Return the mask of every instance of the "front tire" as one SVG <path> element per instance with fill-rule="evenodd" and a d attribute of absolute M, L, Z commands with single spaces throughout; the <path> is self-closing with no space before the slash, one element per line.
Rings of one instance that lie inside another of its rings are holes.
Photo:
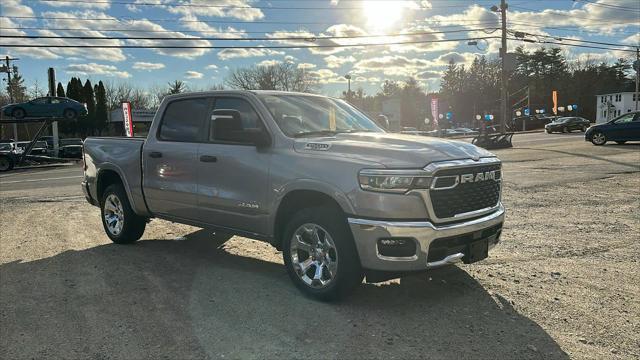
<path fill-rule="evenodd" d="M 3 172 L 12 170 L 15 164 L 12 158 L 8 156 L 0 155 L 0 172 Z"/>
<path fill-rule="evenodd" d="M 101 215 L 103 226 L 107 235 L 114 243 L 121 244 L 127 244 L 135 242 L 143 235 L 146 225 L 146 219 L 137 215 L 132 209 L 125 191 L 121 184 L 111 184 L 104 192 L 101 203 Z"/>
<path fill-rule="evenodd" d="M 606 136 L 604 133 L 597 131 L 599 132 L 594 132 L 591 137 L 591 141 L 594 145 L 599 146 L 604 145 L 607 141 Z"/>
<path fill-rule="evenodd" d="M 562 129 L 562 133 L 568 133 L 569 131 L 567 127 L 563 127 Z"/>
<path fill-rule="evenodd" d="M 285 228 L 283 242 L 283 258 L 288 273 L 295 286 L 305 294 L 319 300 L 328 301 L 342 298 L 349 294 L 363 279 L 363 274 L 351 232 L 344 218 L 334 208 L 324 206 L 304 209 L 296 213 L 290 220 Z"/>
<path fill-rule="evenodd" d="M 583 133 L 586 132 L 587 128 L 587 126 L 582 126 L 581 130 Z"/>
<path fill-rule="evenodd" d="M 63 112 L 63 117 L 68 120 L 72 120 L 76 118 L 77 116 L 77 114 L 75 110 L 71 109 L 65 109 Z"/>

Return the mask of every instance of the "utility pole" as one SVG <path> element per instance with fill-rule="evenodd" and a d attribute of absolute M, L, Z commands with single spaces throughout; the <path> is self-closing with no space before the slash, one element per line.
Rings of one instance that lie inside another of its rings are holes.
<path fill-rule="evenodd" d="M 503 135 L 506 131 L 505 127 L 506 125 L 506 120 L 509 113 L 508 110 L 507 84 L 506 71 L 507 39 L 507 35 L 506 18 L 507 7 L 506 0 L 501 0 L 500 8 L 501 18 L 501 27 L 502 33 L 501 38 L 501 47 L 500 51 L 501 61 L 501 127 L 501 132 Z"/>
<path fill-rule="evenodd" d="M 11 70 L 10 61 L 20 60 L 17 58 L 11 58 L 7 55 L 5 58 L 6 65 L 7 79 L 7 90 L 9 97 L 10 103 L 13 103 L 13 97 L 11 81 Z M 12 125 L 13 129 L 13 133 L 14 141 L 18 141 L 18 136 L 17 123 L 14 122 Z"/>
<path fill-rule="evenodd" d="M 523 131 L 526 131 L 526 119 L 528 118 L 530 119 L 531 110 L 530 103 L 530 88 L 531 87 L 527 86 L 527 105 L 526 109 L 528 110 L 529 114 L 523 121 Z"/>

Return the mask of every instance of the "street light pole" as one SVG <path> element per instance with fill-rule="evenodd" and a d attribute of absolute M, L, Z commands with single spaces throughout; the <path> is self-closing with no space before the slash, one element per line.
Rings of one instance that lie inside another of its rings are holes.
<path fill-rule="evenodd" d="M 501 120 L 501 133 L 504 134 L 505 130 L 506 120 L 509 113 L 507 107 L 508 107 L 506 70 L 505 65 L 506 65 L 507 43 L 507 39 L 506 16 L 507 7 L 506 0 L 501 0 L 500 8 L 501 16 L 501 27 L 502 33 L 501 38 L 501 47 L 500 51 L 501 61 Z"/>
<path fill-rule="evenodd" d="M 348 85 L 347 100 L 350 104 L 351 102 L 351 91 L 350 84 L 351 76 L 352 75 L 348 74 L 344 76 L 348 81 Z"/>

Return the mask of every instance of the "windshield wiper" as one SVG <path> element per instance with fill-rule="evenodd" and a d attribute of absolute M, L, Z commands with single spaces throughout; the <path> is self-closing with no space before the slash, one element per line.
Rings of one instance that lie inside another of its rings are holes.
<path fill-rule="evenodd" d="M 293 137 L 297 137 L 295 138 L 308 136 L 325 135 L 335 135 L 339 132 L 338 131 L 330 130 L 319 130 L 315 131 L 302 132 L 294 134 L 293 133 Z"/>

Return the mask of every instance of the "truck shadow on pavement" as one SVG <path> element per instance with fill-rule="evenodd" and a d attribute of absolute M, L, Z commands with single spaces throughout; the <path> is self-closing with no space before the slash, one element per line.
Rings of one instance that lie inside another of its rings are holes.
<path fill-rule="evenodd" d="M 0 354 L 4 358 L 123 358 L 130 359 L 151 358 L 257 358 L 264 359 L 287 358 L 472 358 L 477 359 L 510 358 L 569 358 L 538 324 L 517 312 L 507 300 L 497 295 L 491 295 L 474 279 L 458 267 L 452 267 L 382 285 L 362 284 L 351 297 L 339 303 L 322 303 L 304 297 L 291 283 L 282 264 L 230 254 L 222 246 L 229 236 L 201 230 L 188 235 L 185 241 L 144 240 L 130 246 L 104 245 L 80 251 L 69 251 L 41 260 L 0 265 L 0 299 L 2 323 L 0 330 Z"/>

